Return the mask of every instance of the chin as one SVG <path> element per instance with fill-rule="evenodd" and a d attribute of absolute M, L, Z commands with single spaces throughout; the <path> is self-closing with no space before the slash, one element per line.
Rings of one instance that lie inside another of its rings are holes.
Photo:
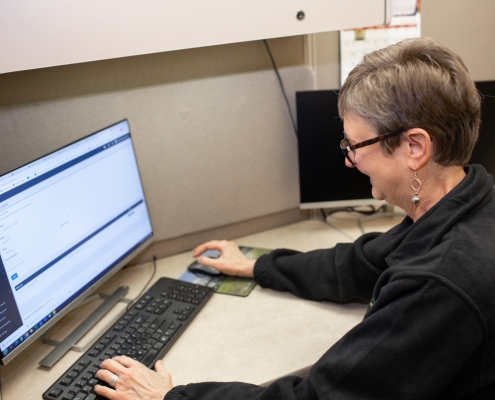
<path fill-rule="evenodd" d="M 377 200 L 385 200 L 385 197 L 382 192 L 381 192 L 374 187 L 372 189 L 372 197 Z"/>

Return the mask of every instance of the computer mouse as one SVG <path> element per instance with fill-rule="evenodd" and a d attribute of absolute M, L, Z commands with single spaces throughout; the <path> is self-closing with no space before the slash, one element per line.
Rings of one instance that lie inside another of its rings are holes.
<path fill-rule="evenodd" d="M 221 274 L 219 270 L 215 268 L 202 265 L 195 261 L 190 266 L 189 264 L 188 269 L 190 272 L 204 274 L 208 275 L 217 276 Z"/>
<path fill-rule="evenodd" d="M 220 275 L 221 273 L 218 269 L 200 264 L 196 261 L 195 261 L 188 266 L 188 270 L 194 273 L 197 273 L 211 275 Z M 221 254 L 221 252 L 217 250 L 207 250 L 207 251 L 201 254 L 201 256 L 212 258 L 218 258 Z"/>

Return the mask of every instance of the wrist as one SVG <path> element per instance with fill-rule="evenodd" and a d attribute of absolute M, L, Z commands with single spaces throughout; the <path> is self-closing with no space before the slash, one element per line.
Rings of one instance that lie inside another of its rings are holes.
<path fill-rule="evenodd" d="M 252 278 L 254 277 L 254 267 L 256 260 L 253 260 L 249 259 L 245 261 L 245 264 L 243 270 L 243 277 Z"/>

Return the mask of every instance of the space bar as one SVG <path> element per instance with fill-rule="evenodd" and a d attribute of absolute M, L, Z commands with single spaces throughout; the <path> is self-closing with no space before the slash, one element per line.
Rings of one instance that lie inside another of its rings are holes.
<path fill-rule="evenodd" d="M 145 365 L 149 368 L 151 368 L 154 366 L 150 364 L 153 359 L 155 358 L 158 353 L 158 351 L 154 349 L 150 349 L 148 352 L 141 361 L 141 363 Z"/>

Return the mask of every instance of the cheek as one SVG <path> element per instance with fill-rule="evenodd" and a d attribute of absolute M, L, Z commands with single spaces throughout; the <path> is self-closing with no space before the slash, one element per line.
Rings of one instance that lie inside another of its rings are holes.
<path fill-rule="evenodd" d="M 395 180 L 390 171 L 382 166 L 378 167 L 373 168 L 369 167 L 370 168 L 362 168 L 361 172 L 369 176 L 374 189 L 383 193 L 388 192 L 389 187 L 394 185 L 393 183 Z"/>
<path fill-rule="evenodd" d="M 361 173 L 366 175 L 373 179 L 374 176 L 376 180 L 379 176 L 380 175 L 379 168 L 378 168 L 371 163 L 363 161 L 361 162 L 358 161 L 356 167 Z"/>

